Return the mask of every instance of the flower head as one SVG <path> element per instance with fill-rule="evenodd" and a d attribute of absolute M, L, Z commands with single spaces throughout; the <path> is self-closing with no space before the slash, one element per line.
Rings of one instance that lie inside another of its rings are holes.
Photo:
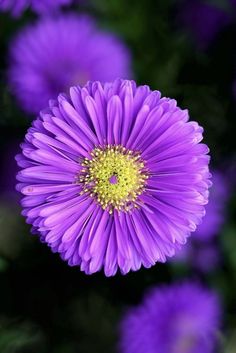
<path fill-rule="evenodd" d="M 68 14 L 50 18 L 42 18 L 39 22 L 24 29 L 13 41 L 11 45 L 10 54 L 9 83 L 12 90 L 22 107 L 29 112 L 36 113 L 45 108 L 48 104 L 49 99 L 56 98 L 59 93 L 67 92 L 72 85 L 78 84 L 83 85 L 89 80 L 111 81 L 118 77 L 128 78 L 130 75 L 130 62 L 129 51 L 121 41 L 112 34 L 99 31 L 91 18 L 83 16 L 78 16 L 74 14 Z"/>
<path fill-rule="evenodd" d="M 137 307 L 129 310 L 124 316 L 121 323 L 120 352 L 123 353 L 213 353 L 216 341 L 216 333 L 220 325 L 220 304 L 216 294 L 198 284 L 190 282 L 177 284 L 155 288 L 147 294 L 142 303 Z"/>
<path fill-rule="evenodd" d="M 82 270 L 89 274 L 98 271 L 103 267 L 107 276 L 114 275 L 119 267 L 124 274 L 131 270 L 138 270 L 141 266 L 150 267 L 158 261 L 164 262 L 167 256 L 172 256 L 201 221 L 205 213 L 204 206 L 207 202 L 208 188 L 210 184 L 208 166 L 209 159 L 207 146 L 201 143 L 203 129 L 195 122 L 188 122 L 188 112 L 177 107 L 176 101 L 168 98 L 161 98 L 160 92 L 150 90 L 148 86 L 136 86 L 134 81 L 116 79 L 113 83 L 88 82 L 84 87 L 71 87 L 69 95 L 60 95 L 57 101 L 51 101 L 49 109 L 41 112 L 40 117 L 34 121 L 22 145 L 22 154 L 17 156 L 18 165 L 22 168 L 18 175 L 19 183 L 17 187 L 25 196 L 22 201 L 27 222 L 33 225 L 33 230 L 40 233 L 40 238 L 72 266 L 80 265 Z"/>
<path fill-rule="evenodd" d="M 34 12 L 41 14 L 51 12 L 57 10 L 64 5 L 68 5 L 72 3 L 72 0 L 19 0 L 15 1 L 9 0 L 0 0 L 0 12 L 11 11 L 12 15 L 17 17 L 21 15 L 23 11 L 30 7 Z"/>

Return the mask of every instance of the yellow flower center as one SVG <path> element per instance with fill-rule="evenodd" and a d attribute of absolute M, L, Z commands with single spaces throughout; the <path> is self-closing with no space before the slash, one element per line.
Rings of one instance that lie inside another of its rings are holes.
<path fill-rule="evenodd" d="M 136 201 L 138 196 L 143 192 L 148 176 L 143 162 L 138 153 L 127 149 L 121 146 L 111 146 L 109 145 L 104 148 L 95 148 L 91 153 L 91 159 L 85 158 L 82 163 L 83 168 L 79 177 L 79 183 L 81 183 L 83 187 L 83 192 L 88 193 L 91 197 L 95 197 L 102 207 L 112 213 L 114 209 L 128 211 L 133 207 L 137 207 Z"/>

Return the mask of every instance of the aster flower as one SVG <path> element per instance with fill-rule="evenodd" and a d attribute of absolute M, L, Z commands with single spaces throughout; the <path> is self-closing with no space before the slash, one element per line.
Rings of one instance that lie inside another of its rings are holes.
<path fill-rule="evenodd" d="M 44 18 L 35 24 L 24 29 L 15 39 L 11 44 L 10 53 L 9 84 L 12 90 L 22 107 L 28 112 L 37 113 L 48 105 L 48 100 L 57 97 L 59 93 L 66 92 L 73 85 L 78 84 L 83 85 L 89 80 L 111 81 L 119 77 L 129 78 L 130 74 L 130 60 L 129 51 L 121 41 L 112 34 L 99 31 L 91 18 L 83 16 L 78 16 L 74 14 L 69 14 L 65 15 L 60 15 L 55 18 Z"/>
<path fill-rule="evenodd" d="M 216 294 L 198 284 L 190 282 L 180 284 L 177 284 L 155 288 L 147 294 L 142 303 L 137 307 L 129 310 L 124 316 L 121 323 L 120 352 L 125 353 L 215 353 L 216 335 L 220 325 L 220 304 Z"/>
<path fill-rule="evenodd" d="M 231 17 L 226 11 L 216 6 L 216 5 L 199 0 L 188 0 L 184 1 L 179 13 L 179 19 L 182 24 L 188 31 L 192 37 L 195 43 L 202 49 L 206 49 L 212 41 L 223 28 L 230 23 Z"/>
<path fill-rule="evenodd" d="M 24 11 L 28 8 L 30 8 L 35 12 L 41 14 L 52 12 L 56 10 L 57 10 L 64 5 L 68 5 L 72 3 L 73 0 L 0 0 L 0 12 L 2 11 L 4 12 L 9 11 L 11 12 L 13 16 L 17 17 L 21 15 L 23 11 Z"/>
<path fill-rule="evenodd" d="M 28 131 L 22 147 L 22 154 L 17 156 L 18 165 L 22 168 L 18 175 L 19 182 L 17 189 L 25 196 L 22 201 L 23 215 L 27 217 L 27 222 L 33 225 L 33 231 L 40 234 L 40 238 L 72 266 L 80 265 L 82 270 L 90 274 L 103 268 L 107 276 L 114 275 L 119 268 L 124 275 L 131 270 L 137 271 L 141 266 L 150 267 L 158 261 L 164 262 L 167 256 L 172 256 L 201 221 L 205 213 L 204 206 L 208 199 L 209 176 L 208 165 L 209 159 L 207 146 L 201 143 L 203 129 L 195 122 L 188 122 L 188 112 L 177 107 L 176 101 L 168 98 L 161 98 L 160 92 L 150 90 L 148 86 L 136 86 L 134 81 L 116 79 L 113 83 L 88 82 L 83 89 L 79 86 L 71 88 L 69 96 L 60 94 L 57 101 L 50 102 L 50 109 L 43 111 Z"/>

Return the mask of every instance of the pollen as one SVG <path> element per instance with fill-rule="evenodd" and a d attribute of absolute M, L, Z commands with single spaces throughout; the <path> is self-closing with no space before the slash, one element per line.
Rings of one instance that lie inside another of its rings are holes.
<path fill-rule="evenodd" d="M 78 178 L 78 182 L 82 185 L 83 193 L 88 193 L 91 197 L 95 198 L 102 207 L 112 213 L 116 209 L 122 211 L 128 211 L 137 206 L 137 202 L 138 196 L 142 194 L 145 188 L 146 182 L 148 178 L 148 173 L 145 167 L 145 164 L 138 152 L 132 151 L 121 146 L 115 146 L 109 145 L 104 148 L 95 148 L 91 153 L 91 158 L 85 158 L 82 163 L 82 169 Z"/>

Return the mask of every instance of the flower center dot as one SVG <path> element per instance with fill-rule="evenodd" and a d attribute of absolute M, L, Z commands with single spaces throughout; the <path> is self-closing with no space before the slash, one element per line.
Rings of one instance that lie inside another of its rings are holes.
<path fill-rule="evenodd" d="M 104 148 L 95 148 L 91 153 L 91 158 L 85 158 L 82 163 L 83 168 L 79 176 L 78 181 L 83 186 L 83 193 L 87 193 L 99 202 L 103 209 L 107 209 L 111 214 L 115 208 L 116 209 L 124 211 L 128 211 L 134 207 L 137 207 L 137 198 L 144 190 L 148 176 L 143 161 L 138 153 L 127 149 L 121 146 L 111 146 L 109 145 Z"/>
<path fill-rule="evenodd" d="M 118 180 L 116 175 L 113 175 L 109 178 L 109 182 L 112 184 L 117 184 Z"/>

